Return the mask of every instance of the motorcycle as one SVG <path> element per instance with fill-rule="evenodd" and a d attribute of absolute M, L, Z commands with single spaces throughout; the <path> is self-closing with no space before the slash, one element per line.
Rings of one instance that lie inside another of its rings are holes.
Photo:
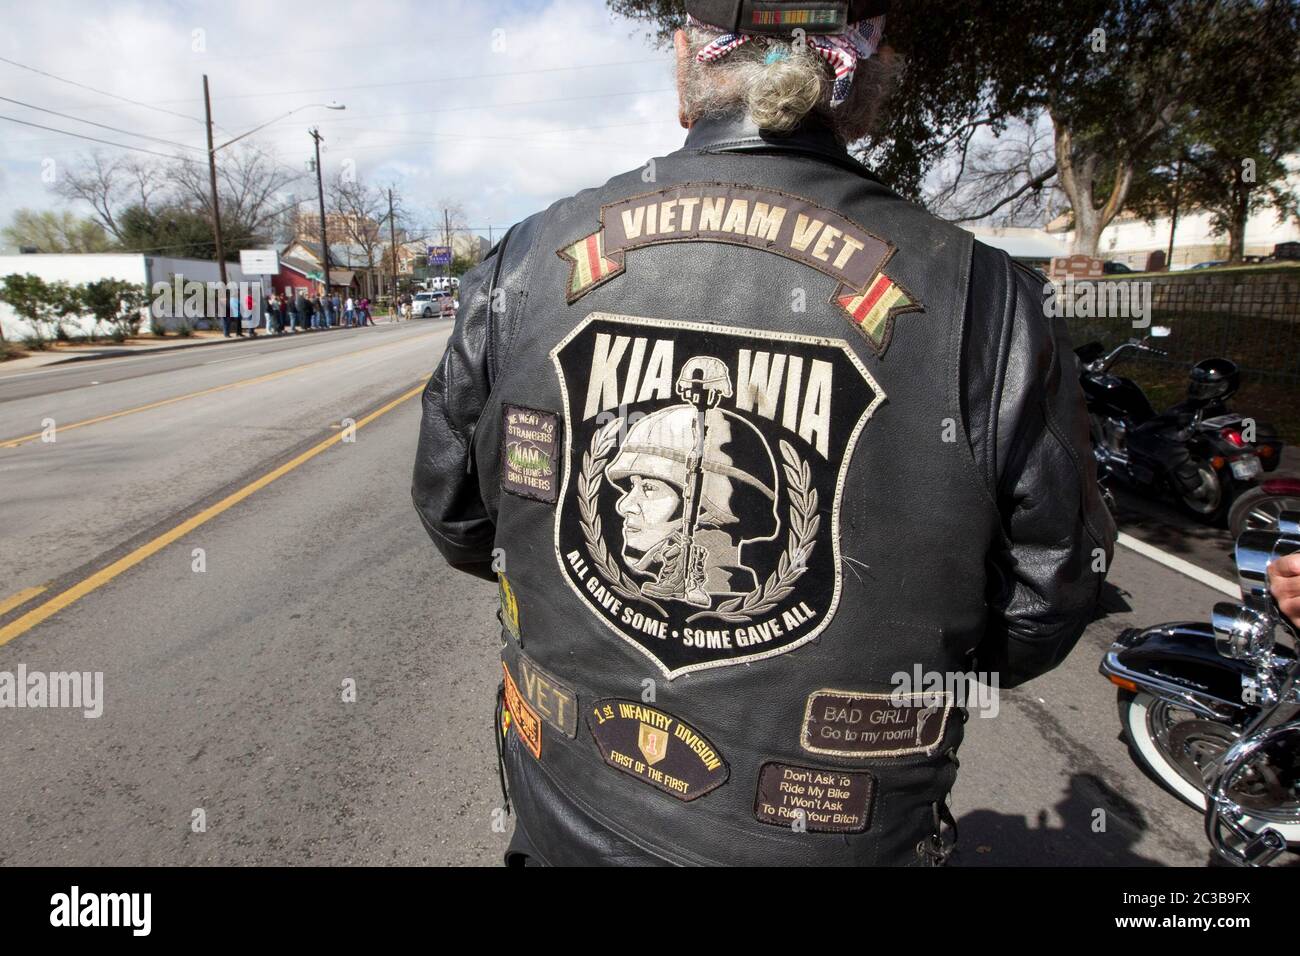
<path fill-rule="evenodd" d="M 1121 632 L 1102 660 L 1099 672 L 1118 687 L 1118 713 L 1135 760 L 1170 791 L 1205 814 L 1205 833 L 1217 857 L 1237 866 L 1265 866 L 1288 848 L 1300 849 L 1300 659 L 1297 655 L 1297 634 L 1278 608 L 1267 587 L 1267 566 L 1274 559 L 1300 550 L 1300 512 L 1284 512 L 1273 531 L 1246 530 L 1236 542 L 1235 557 L 1243 601 L 1216 603 L 1211 622 L 1175 622 Z"/>
<path fill-rule="evenodd" d="M 1093 341 L 1074 350 L 1080 361 L 1080 379 L 1089 411 L 1092 445 L 1103 484 L 1111 477 L 1135 487 L 1170 494 L 1182 510 L 1207 524 L 1223 524 L 1237 498 L 1257 482 L 1262 473 L 1277 468 L 1283 444 L 1270 426 L 1247 419 L 1228 408 L 1227 401 L 1238 389 L 1241 377 L 1235 365 L 1224 358 L 1200 361 L 1189 373 L 1188 398 L 1157 414 L 1141 387 L 1131 379 L 1113 374 L 1111 369 L 1129 353 L 1168 354 L 1148 342 L 1171 334 L 1167 327 L 1155 326 L 1146 338 L 1129 340 L 1107 354 L 1101 344 Z"/>
<path fill-rule="evenodd" d="M 1288 511 L 1300 511 L 1300 478 L 1282 477 L 1266 480 L 1240 497 L 1233 505 L 1229 513 L 1228 524 L 1232 537 L 1237 538 L 1244 530 L 1276 530 L 1280 513 Z"/>

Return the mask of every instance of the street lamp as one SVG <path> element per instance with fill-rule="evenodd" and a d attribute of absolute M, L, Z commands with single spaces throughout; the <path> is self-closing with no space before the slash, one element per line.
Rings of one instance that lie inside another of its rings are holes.
<path fill-rule="evenodd" d="M 217 180 L 215 156 L 216 152 L 276 122 L 304 109 L 319 107 L 332 110 L 344 110 L 345 106 L 336 102 L 303 105 L 258 126 L 218 146 L 213 146 L 213 128 L 208 79 L 206 73 L 203 77 L 210 182 L 210 188 L 213 217 L 214 238 L 221 282 L 224 286 L 227 282 L 226 264 L 224 254 L 217 186 Z"/>

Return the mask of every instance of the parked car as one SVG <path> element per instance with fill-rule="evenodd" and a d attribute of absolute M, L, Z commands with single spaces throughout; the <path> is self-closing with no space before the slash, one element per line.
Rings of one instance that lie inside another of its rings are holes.
<path fill-rule="evenodd" d="M 1133 273 L 1136 271 L 1124 263 L 1114 260 L 1110 260 L 1103 263 L 1103 274 L 1120 274 Z"/>
<path fill-rule="evenodd" d="M 414 315 L 425 318 L 455 316 L 457 305 L 450 290 L 433 290 L 416 293 L 413 297 L 412 311 Z"/>
<path fill-rule="evenodd" d="M 1226 264 L 1226 261 L 1220 260 L 1210 260 L 1201 262 L 1189 267 L 1189 270 L 1200 270 L 1222 266 Z"/>

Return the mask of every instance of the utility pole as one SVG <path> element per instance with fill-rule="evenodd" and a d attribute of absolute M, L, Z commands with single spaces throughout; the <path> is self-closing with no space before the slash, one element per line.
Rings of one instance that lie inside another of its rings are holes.
<path fill-rule="evenodd" d="M 1182 162 L 1180 158 L 1176 164 L 1174 195 L 1166 265 L 1167 270 L 1173 272 L 1172 259 L 1174 250 L 1175 236 L 1178 220 L 1181 195 L 1181 170 Z"/>
<path fill-rule="evenodd" d="M 312 128 L 309 132 L 315 143 L 315 169 L 317 178 L 319 210 L 325 296 L 330 296 L 330 278 L 329 257 L 322 173 L 320 154 L 320 144 L 322 139 L 317 128 Z"/>
<path fill-rule="evenodd" d="M 215 248 L 219 269 L 220 280 L 224 288 L 227 281 L 226 263 L 224 253 L 217 184 L 217 177 L 213 136 L 213 126 L 210 102 L 208 76 L 203 74 L 203 89 L 205 106 L 207 139 Z"/>
<path fill-rule="evenodd" d="M 452 248 L 450 224 L 449 210 L 444 208 L 444 243 L 448 251 L 448 262 L 445 268 L 445 276 L 450 277 L 451 262 L 454 257 L 454 252 Z"/>
<path fill-rule="evenodd" d="M 390 227 L 390 239 L 392 262 L 392 299 L 390 306 L 394 310 L 393 314 L 396 316 L 398 288 L 398 263 L 395 236 L 395 227 L 393 197 L 392 188 L 387 190 L 389 208 L 388 215 Z"/>

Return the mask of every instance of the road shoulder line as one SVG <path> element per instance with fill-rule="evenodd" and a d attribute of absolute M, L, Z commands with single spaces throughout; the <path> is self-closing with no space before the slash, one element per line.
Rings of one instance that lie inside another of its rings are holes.
<path fill-rule="evenodd" d="M 1235 599 L 1240 599 L 1241 595 L 1240 587 L 1225 577 L 1213 573 L 1162 549 L 1121 531 L 1117 538 L 1117 543 L 1172 570 Z"/>

